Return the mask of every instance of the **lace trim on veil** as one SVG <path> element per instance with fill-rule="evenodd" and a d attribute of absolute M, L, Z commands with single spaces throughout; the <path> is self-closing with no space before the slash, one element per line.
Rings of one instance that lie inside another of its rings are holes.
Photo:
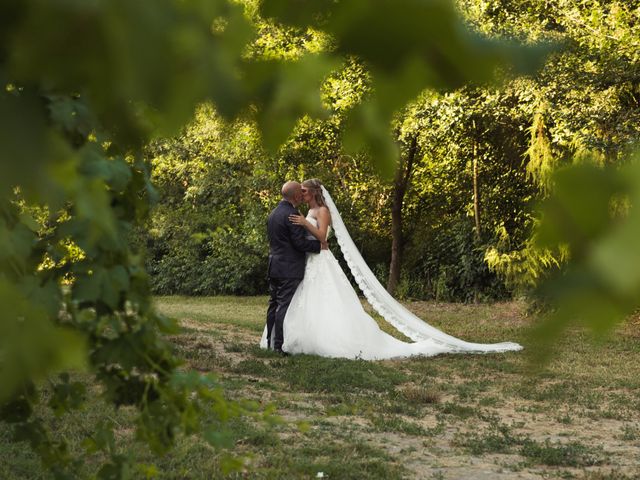
<path fill-rule="evenodd" d="M 412 313 L 391 296 L 377 279 L 364 260 L 351 238 L 332 198 L 326 188 L 322 186 L 324 198 L 331 215 L 333 230 L 345 260 L 357 284 L 370 305 L 388 322 L 398 330 L 415 342 L 428 341 L 441 345 L 445 345 L 451 352 L 473 352 L 482 353 L 521 350 L 522 346 L 516 343 L 508 342 L 489 344 L 484 344 L 467 342 L 447 334 L 430 325 Z"/>

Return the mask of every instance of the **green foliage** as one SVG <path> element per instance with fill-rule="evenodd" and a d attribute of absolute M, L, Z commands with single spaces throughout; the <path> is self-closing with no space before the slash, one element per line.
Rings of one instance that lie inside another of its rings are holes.
<path fill-rule="evenodd" d="M 639 132 L 638 102 L 639 68 L 637 53 L 628 47 L 640 40 L 634 27 L 636 14 L 633 5 L 619 2 L 584 1 L 571 4 L 554 0 L 518 3 L 496 0 L 485 2 L 459 0 L 458 4 L 468 20 L 482 32 L 502 37 L 533 41 L 547 39 L 563 41 L 567 46 L 565 50 L 548 58 L 544 67 L 532 78 L 513 82 L 511 87 L 519 91 L 522 111 L 529 117 L 526 127 L 530 134 L 524 151 L 527 173 L 540 192 L 531 191 L 534 198 L 543 199 L 553 191 L 553 174 L 557 169 L 567 165 L 593 162 L 599 165 L 619 165 L 625 163 L 629 147 L 637 140 Z M 517 231 L 506 223 L 494 225 L 496 239 L 485 254 L 490 266 L 511 287 L 520 292 L 531 292 L 539 285 L 563 269 L 562 265 L 575 254 L 564 244 L 542 248 L 537 240 L 537 226 L 544 218 L 525 207 Z M 589 188 L 606 192 L 609 187 L 594 182 Z"/>
<path fill-rule="evenodd" d="M 640 256 L 637 239 L 640 234 L 640 216 L 637 211 L 640 200 L 640 168 L 637 154 L 630 163 L 621 167 L 600 168 L 594 165 L 579 165 L 558 171 L 554 178 L 554 192 L 544 203 L 542 220 L 538 230 L 538 242 L 542 248 L 556 248 L 560 245 L 566 247 L 570 253 L 570 259 L 565 268 L 539 287 L 539 294 L 552 306 L 552 310 L 540 329 L 543 335 L 563 330 L 568 325 L 577 321 L 586 324 L 598 333 L 606 332 L 640 307 L 640 278 L 637 271 L 640 266 Z"/>
<path fill-rule="evenodd" d="M 384 274 L 388 259 L 390 187 L 379 180 L 369 164 L 388 165 L 389 154 L 396 149 L 386 132 L 393 113 L 427 84 L 439 88 L 457 86 L 464 80 L 484 81 L 492 77 L 499 58 L 511 57 L 518 49 L 471 35 L 459 34 L 459 21 L 447 3 L 421 7 L 391 8 L 385 13 L 418 22 L 433 22 L 437 17 L 440 34 L 455 31 L 456 43 L 446 53 L 422 27 L 424 38 L 418 43 L 393 42 L 396 51 L 381 50 L 376 42 L 348 36 L 343 24 L 353 12 L 339 3 L 327 21 L 307 23 L 310 5 L 296 10 L 295 19 L 275 2 L 263 3 L 260 12 L 291 24 L 283 27 L 264 20 L 252 2 L 245 7 L 261 35 L 252 44 L 249 55 L 259 64 L 266 59 L 297 59 L 309 63 L 305 70 L 323 78 L 322 103 L 332 116 L 322 119 L 302 118 L 279 151 L 263 151 L 253 140 L 260 137 L 271 148 L 285 138 L 293 125 L 285 114 L 272 108 L 285 108 L 299 87 L 285 89 L 291 96 L 273 107 L 263 103 L 257 112 L 225 127 L 217 112 L 205 108 L 197 115 L 194 123 L 177 138 L 148 153 L 154 164 L 154 174 L 169 173 L 167 185 L 160 179 L 161 206 L 155 213 L 150 235 L 142 235 L 141 241 L 152 248 L 148 264 L 156 292 L 195 294 L 232 293 L 253 294 L 264 290 L 264 267 L 266 260 L 263 220 L 274 203 L 284 178 L 320 177 L 332 193 L 345 215 L 350 232 L 374 269 Z M 463 165 L 463 173 L 435 192 L 457 198 L 448 208 L 447 217 L 461 217 L 452 210 L 468 208 L 464 192 L 470 177 L 466 155 L 473 149 L 473 140 L 487 132 L 478 128 L 471 140 L 460 141 L 480 117 L 467 105 L 479 97 L 489 129 L 497 96 L 490 93 L 488 102 L 475 92 L 433 102 L 430 95 L 405 117 L 397 139 L 400 144 L 417 128 L 421 133 L 421 145 L 433 160 L 444 165 L 453 160 Z M 416 248 L 401 290 L 401 295 L 467 300 L 505 295 L 494 275 L 483 264 L 481 246 L 467 242 L 460 253 L 452 252 L 441 265 L 428 266 L 417 258 L 421 250 Z M 433 180 L 422 175 L 415 180 L 421 184 L 407 203 L 409 222 L 428 231 L 409 232 L 406 238 L 444 234 L 448 225 L 466 222 L 452 218 L 431 227 L 421 220 L 441 213 L 423 207 L 437 203 L 421 188 Z M 497 157 L 486 180 L 490 184 L 501 174 L 501 184 L 517 192 L 520 184 L 509 186 L 504 171 L 514 171 L 512 148 L 503 156 L 510 156 L 509 168 L 502 168 Z M 435 73 L 442 66 L 433 55 L 454 63 L 443 77 L 418 74 L 423 68 Z M 469 55 L 476 61 L 483 48 L 487 53 L 485 66 L 470 68 Z M 214 173 L 227 181 L 225 185 L 244 185 L 236 188 L 217 188 Z M 340 69 L 326 57 L 348 54 Z M 491 196 L 505 204 L 512 201 L 506 191 Z M 237 150 L 240 136 L 234 129 L 245 133 L 246 151 Z M 535 55 L 536 49 L 520 50 L 523 68 L 529 54 Z M 422 130 L 435 120 L 438 136 Z M 221 205 L 220 198 L 233 198 L 234 209 Z M 309 100 L 307 111 L 318 113 L 316 100 Z M 297 74 L 291 76 L 303 85 L 310 77 Z M 440 154 L 458 145 L 464 147 L 440 158 Z M 358 23 L 368 36 L 373 32 L 370 25 Z M 405 72 L 404 76 L 389 77 L 393 68 Z M 509 139 L 505 131 L 496 131 L 494 138 Z M 453 127 L 460 131 L 460 137 L 447 137 Z M 440 293 L 436 293 L 433 279 L 440 279 Z M 451 114 L 443 114 L 443 107 L 452 103 Z M 489 160 L 493 153 L 488 147 L 482 155 Z M 357 154 L 349 155 L 349 146 L 357 145 Z M 406 30 L 388 33 L 405 38 Z M 424 56 L 420 48 L 432 49 L 431 56 Z M 384 28 L 394 28 L 395 23 L 384 20 Z M 452 244 L 463 235 L 453 234 L 449 240 Z M 174 175 L 179 175 L 185 188 L 179 187 Z M 322 73 L 323 63 L 335 71 Z M 238 168 L 241 161 L 253 168 Z M 509 93 L 511 102 L 518 97 Z"/>
<path fill-rule="evenodd" d="M 437 298 L 466 301 L 487 298 L 500 298 L 507 294 L 501 279 L 487 269 L 484 259 L 485 251 L 498 243 L 498 231 L 506 231 L 516 246 L 527 238 L 527 211 L 537 189 L 523 171 L 521 157 L 526 149 L 525 131 L 528 124 L 527 83 L 515 81 L 501 89 L 464 89 L 445 95 L 429 93 L 421 96 L 402 116 L 399 137 L 403 139 L 416 134 L 422 156 L 414 169 L 409 190 L 403 206 L 405 246 L 405 278 L 409 278 L 415 287 L 405 281 L 399 292 L 418 298 Z M 479 218 L 480 232 L 475 232 L 473 195 L 474 159 L 477 164 L 477 178 L 479 194 Z"/>
<path fill-rule="evenodd" d="M 274 200 L 264 198 L 264 190 L 275 188 L 269 176 L 255 123 L 247 121 L 224 122 L 210 106 L 203 106 L 198 112 L 196 119 L 184 132 L 182 136 L 170 141 L 158 141 L 148 148 L 148 154 L 152 159 L 152 178 L 162 196 L 147 227 L 136 235 L 138 243 L 145 244 L 148 250 L 147 265 L 153 280 L 153 291 L 162 294 L 177 293 L 202 295 L 223 293 L 254 294 L 262 290 L 265 282 L 264 272 L 266 259 L 264 225 L 267 210 L 264 202 Z"/>
<path fill-rule="evenodd" d="M 267 0 L 262 3 L 262 11 L 264 15 L 301 28 L 312 26 L 330 34 L 338 53 L 350 55 L 355 54 L 371 69 L 373 95 L 352 111 L 349 128 L 345 132 L 345 144 L 352 153 L 365 146 L 374 152 L 372 159 L 381 171 L 390 177 L 397 154 L 397 148 L 391 138 L 384 131 L 395 113 L 427 87 L 439 89 L 447 89 L 459 87 L 469 82 L 485 82 L 494 79 L 496 68 L 511 64 L 518 72 L 532 71 L 543 57 L 545 49 L 512 45 L 474 34 L 465 29 L 452 4 L 447 1 L 425 2 L 401 1 L 378 2 L 373 10 L 365 0 L 335 3 L 299 2 L 295 8 L 290 8 L 289 2 L 281 0 Z"/>
<path fill-rule="evenodd" d="M 153 162 L 153 177 L 161 195 L 160 204 L 153 213 L 151 229 L 140 240 L 151 248 L 148 263 L 155 291 L 165 294 L 250 293 L 265 292 L 266 242 L 264 220 L 277 201 L 279 188 L 285 178 L 321 178 L 338 204 L 350 232 L 368 262 L 385 282 L 388 257 L 391 187 L 378 178 L 365 153 L 352 157 L 343 153 L 339 139 L 340 133 L 346 127 L 341 105 L 350 105 L 367 92 L 367 77 L 358 63 L 349 62 L 325 84 L 326 100 L 337 112 L 327 120 L 302 119 L 287 142 L 275 155 L 261 150 L 255 125 L 250 119 L 227 123 L 210 108 L 203 108 L 181 136 L 148 149 Z M 417 130 L 424 157 L 420 159 L 403 211 L 406 219 L 405 272 L 399 291 L 400 296 L 464 301 L 502 297 L 507 293 L 496 276 L 488 271 L 482 256 L 486 247 L 496 241 L 490 233 L 477 243 L 467 213 L 471 204 L 471 172 L 468 160 L 474 141 L 482 141 L 482 181 L 483 223 L 488 231 L 495 225 L 507 225 L 518 243 L 526 234 L 523 210 L 535 189 L 522 170 L 519 157 L 525 148 L 509 135 L 522 136 L 527 124 L 525 116 L 515 108 L 519 98 L 513 91 L 485 93 L 474 91 L 453 94 L 423 96 L 405 116 L 399 138 L 400 142 Z M 474 121 L 484 129 L 485 136 L 466 137 Z"/>
<path fill-rule="evenodd" d="M 476 242 L 471 219 L 464 218 L 452 218 L 450 222 L 426 232 L 423 231 L 416 235 L 416 245 L 408 252 L 407 265 L 414 265 L 406 270 L 400 285 L 398 295 L 415 298 L 432 298 L 439 301 L 473 301 L 504 298 L 507 292 L 496 276 L 490 272 L 484 260 L 484 247 Z"/>
<path fill-rule="evenodd" d="M 161 196 L 147 227 L 136 234 L 136 242 L 148 248 L 147 264 L 154 292 L 165 294 L 257 294 L 265 291 L 268 247 L 266 239 L 265 219 L 279 200 L 278 193 L 285 178 L 301 178 L 321 177 L 341 205 L 348 205 L 349 210 L 362 213 L 364 219 L 376 215 L 374 223 L 363 223 L 355 216 L 346 220 L 355 239 L 375 244 L 385 235 L 383 223 L 387 214 L 384 204 L 371 208 L 380 189 L 380 182 L 365 156 L 352 160 L 340 154 L 340 114 L 325 120 L 303 119 L 276 155 L 270 154 L 261 147 L 259 131 L 251 117 L 226 123 L 211 106 L 202 106 L 192 123 L 178 137 L 154 143 L 146 150 L 152 164 L 152 178 Z M 351 79 L 362 80 L 358 64 L 347 62 L 344 69 L 331 78 L 327 90 L 346 92 Z M 326 96 L 326 102 L 351 101 L 361 93 L 361 87 L 350 88 L 350 96 L 342 98 Z M 345 191 L 345 184 L 354 187 Z"/>
<path fill-rule="evenodd" d="M 39 396 L 36 382 L 61 369 L 84 367 L 96 375 L 106 400 L 118 406 L 132 405 L 138 409 L 137 436 L 158 453 L 170 448 L 177 432 L 192 433 L 200 429 L 202 409 L 214 407 L 214 430 L 233 413 L 208 378 L 178 373 L 179 362 L 160 334 L 176 331 L 172 322 L 154 312 L 149 301 L 150 288 L 140 252 L 129 244 L 155 197 L 141 149 L 152 134 L 171 134 L 191 116 L 195 106 L 209 99 L 222 116 L 233 117 L 251 104 L 265 144 L 274 147 L 284 140 L 303 113 L 319 114 L 324 110 L 319 83 L 342 61 L 341 52 L 359 52 L 358 38 L 340 39 L 341 53 L 289 55 L 295 61 L 274 61 L 288 55 L 260 56 L 261 43 L 251 40 L 256 27 L 264 34 L 277 31 L 257 18 L 255 5 L 204 1 L 121 2 L 117 1 L 76 2 L 25 0 L 0 4 L 0 126 L 3 163 L 0 182 L 2 265 L 0 296 L 6 303 L 2 323 L 0 381 L 4 418 L 14 422 L 16 439 L 27 440 L 56 476 L 74 475 L 79 461 L 68 450 L 64 439 L 56 440 L 32 409 Z M 175 259 L 158 254 L 159 271 L 176 279 L 215 277 L 219 284 L 200 284 L 201 293 L 222 289 L 237 292 L 248 282 L 243 269 L 260 256 L 235 255 L 237 265 L 212 260 L 231 256 L 241 242 L 249 249 L 259 244 L 259 235 L 246 236 L 247 226 L 261 217 L 249 209 L 237 209 L 227 200 L 237 188 L 252 187 L 254 192 L 263 192 L 263 183 L 246 184 L 246 164 L 229 162 L 229 156 L 210 151 L 227 171 L 222 183 L 203 176 L 201 184 L 178 186 L 176 198 L 187 197 L 195 207 L 204 198 L 215 198 L 216 214 L 237 223 L 205 229 L 209 219 L 202 208 L 201 227 L 190 234 L 191 246 Z M 107 460 L 95 474 L 103 478 L 129 477 L 131 459 L 116 450 L 112 425 L 101 423 L 93 440 L 87 440 L 88 452 L 104 451 Z M 65 376 L 51 387 L 51 407 L 62 416 L 82 406 L 85 389 Z M 211 252 L 201 271 L 174 275 L 183 259 L 201 259 L 200 248 Z M 487 56 L 475 66 L 486 74 L 497 62 Z M 456 24 L 451 10 L 437 12 L 443 20 Z M 414 91 L 429 78 L 422 74 L 412 81 Z M 368 122 L 370 130 L 383 133 L 385 124 Z M 340 21 L 354 23 L 361 19 L 352 12 Z M 496 43 L 486 49 L 489 53 L 501 50 Z M 449 85 L 454 79 L 443 74 L 441 81 Z M 44 212 L 36 222 L 29 213 Z M 399 43 L 400 51 L 414 48 Z M 463 75 L 455 77 L 456 82 L 468 79 Z"/>
<path fill-rule="evenodd" d="M 524 241 L 520 249 L 513 249 L 510 236 L 502 226 L 496 233 L 496 243 L 486 250 L 484 258 L 490 270 L 497 272 L 504 280 L 506 287 L 510 289 L 517 294 L 523 294 L 531 296 L 531 292 L 546 278 L 555 271 L 561 268 L 568 257 L 566 248 L 558 247 L 556 252 L 538 246 L 534 236 Z"/>
<path fill-rule="evenodd" d="M 572 7 L 549 1 L 543 6 L 491 2 L 483 9 L 475 2 L 460 1 L 458 5 L 467 19 L 482 33 L 531 40 L 567 41 L 568 49 L 551 57 L 537 76 L 511 79 L 502 87 L 478 86 L 444 94 L 426 92 L 393 119 L 397 145 L 402 149 L 414 135 L 418 138 L 420 155 L 403 208 L 405 246 L 402 279 L 397 293 L 404 297 L 470 300 L 501 298 L 511 293 L 527 294 L 567 261 L 567 248 L 540 249 L 533 236 L 538 220 L 532 205 L 552 191 L 551 174 L 560 166 L 597 157 L 600 164 L 621 162 L 627 144 L 637 136 L 637 66 L 633 55 L 624 56 L 611 46 L 614 38 L 622 47 L 634 37 L 628 8 L 586 2 Z M 260 189 L 217 190 L 219 196 L 231 195 L 239 209 L 231 214 L 212 198 L 200 205 L 226 213 L 201 223 L 188 211 L 180 210 L 176 224 L 167 213 L 153 217 L 164 224 L 157 232 L 174 232 L 182 217 L 202 226 L 175 237 L 175 243 L 165 234 L 149 241 L 154 252 L 149 261 L 155 290 L 164 293 L 253 293 L 264 291 L 265 252 L 260 219 L 265 217 L 284 178 L 320 177 L 334 194 L 353 236 L 369 263 L 384 281 L 387 276 L 391 188 L 369 168 L 370 159 L 375 163 L 375 151 L 362 150 L 350 156 L 340 140 L 364 128 L 365 121 L 357 121 L 360 109 L 381 109 L 385 68 L 391 68 L 387 50 L 361 51 L 323 81 L 323 103 L 333 115 L 323 120 L 302 119 L 278 153 L 264 152 L 253 141 L 248 142 L 253 173 L 245 170 L 243 185 L 260 183 Z M 285 12 L 275 3 L 266 3 L 262 10 L 295 26 L 275 25 L 261 18 L 254 4 L 251 8 L 252 21 L 264 34 L 251 47 L 255 58 L 302 58 L 308 51 L 321 56 L 335 51 L 348 53 L 351 39 L 343 39 L 339 22 L 344 6 L 327 6 L 332 15 L 315 17 L 306 10 L 317 8 L 310 4 L 294 12 Z M 201 128 L 200 146 L 188 147 L 190 159 L 198 157 L 205 144 L 238 144 L 237 139 Z M 473 236 L 472 160 L 479 167 L 480 239 Z M 228 169 L 208 159 L 199 168 L 227 176 Z M 246 157 L 228 148 L 223 155 L 233 164 Z M 259 136 L 250 118 L 240 130 L 251 129 L 250 139 Z M 394 61 L 401 63 L 415 53 L 398 52 Z M 182 136 L 175 148 L 184 153 L 181 142 L 198 143 Z M 217 114 L 210 113 L 210 124 L 219 124 Z M 201 114 L 195 124 L 208 124 Z M 155 161 L 157 171 L 165 159 Z M 225 246 L 238 244 L 237 252 Z M 406 15 L 401 8 L 393 14 Z"/>
<path fill-rule="evenodd" d="M 49 393 L 48 407 L 66 420 L 84 405 L 88 388 L 64 373 L 54 382 L 50 374 L 63 369 L 85 369 L 94 374 L 104 400 L 117 406 L 134 405 L 139 413 L 135 434 L 159 455 L 172 446 L 177 434 L 192 434 L 208 424 L 219 430 L 226 419 L 244 410 L 225 401 L 213 379 L 199 375 L 187 375 L 176 370 L 181 363 L 161 334 L 177 331 L 175 323 L 155 312 L 150 305 L 148 278 L 140 255 L 127 244 L 132 228 L 145 218 L 154 195 L 140 150 L 151 129 L 170 131 L 189 117 L 196 103 L 214 97 L 225 114 L 237 111 L 239 105 L 229 85 L 251 29 L 240 8 L 226 3 L 176 2 L 43 2 L 36 0 L 0 5 L 3 41 L 0 54 L 0 125 L 3 161 L 0 188 L 1 255 L 0 294 L 5 305 L 0 326 L 0 401 L 3 421 L 9 422 L 14 440 L 27 442 L 57 479 L 77 476 L 84 455 L 96 455 L 104 461 L 93 473 L 99 478 L 129 478 L 134 460 L 117 449 L 112 424 L 86 425 L 86 451 L 71 451 L 65 438 L 56 434 L 34 408 L 43 394 Z M 224 18 L 230 28 L 213 34 L 209 26 L 213 16 Z"/>
<path fill-rule="evenodd" d="M 550 188 L 550 182 L 552 173 L 557 166 L 556 163 L 557 159 L 553 154 L 550 141 L 548 137 L 547 127 L 545 123 L 545 106 L 539 106 L 540 110 L 534 114 L 532 125 L 529 128 L 531 135 L 530 146 L 526 153 L 529 160 L 527 164 L 527 171 L 532 178 L 546 190 Z"/>

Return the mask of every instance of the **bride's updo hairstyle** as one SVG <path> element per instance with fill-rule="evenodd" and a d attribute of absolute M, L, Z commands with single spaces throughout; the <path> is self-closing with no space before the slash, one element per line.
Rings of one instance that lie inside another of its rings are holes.
<path fill-rule="evenodd" d="M 306 188 L 311 191 L 318 206 L 326 206 L 326 203 L 322 193 L 322 183 L 317 179 L 309 179 L 302 182 L 302 186 Z"/>

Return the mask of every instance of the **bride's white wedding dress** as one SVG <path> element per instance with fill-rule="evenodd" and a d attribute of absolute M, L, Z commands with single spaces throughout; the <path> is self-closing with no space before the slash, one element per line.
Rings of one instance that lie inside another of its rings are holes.
<path fill-rule="evenodd" d="M 307 254 L 305 274 L 292 299 L 284 320 L 284 338 L 283 351 L 294 354 L 298 353 L 313 354 L 328 357 L 374 360 L 418 356 L 431 356 L 443 353 L 483 353 L 521 350 L 521 346 L 515 343 L 482 344 L 466 342 L 444 333 L 415 316 L 389 295 L 366 265 L 352 241 L 328 192 L 323 187 L 323 194 L 330 212 L 337 239 L 354 278 L 370 304 L 390 323 L 415 342 L 402 342 L 382 331 L 373 318 L 366 313 L 355 291 L 330 250 L 323 250 L 318 254 Z M 261 348 L 267 348 L 266 327 L 261 340 Z M 307 215 L 308 220 L 318 226 L 315 218 Z"/>

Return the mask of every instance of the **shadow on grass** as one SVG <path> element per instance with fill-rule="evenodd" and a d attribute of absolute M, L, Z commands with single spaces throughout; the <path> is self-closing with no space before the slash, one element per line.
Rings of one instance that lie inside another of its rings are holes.
<path fill-rule="evenodd" d="M 280 381 L 287 384 L 298 391 L 324 393 L 356 392 L 363 390 L 379 392 L 386 392 L 392 390 L 398 385 L 406 381 L 408 377 L 404 373 L 381 364 L 357 360 L 330 359 L 307 355 L 298 355 L 284 358 L 275 358 L 266 362 L 260 359 L 251 359 L 242 361 L 232 368 L 234 373 L 261 376 Z"/>

